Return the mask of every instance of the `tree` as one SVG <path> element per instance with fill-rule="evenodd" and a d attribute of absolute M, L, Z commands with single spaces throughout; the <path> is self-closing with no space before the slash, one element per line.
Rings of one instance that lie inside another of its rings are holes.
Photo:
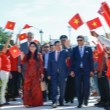
<path fill-rule="evenodd" d="M 6 30 L 1 27 L 0 28 L 0 50 L 6 42 L 10 33 L 11 32 L 6 32 Z M 14 41 L 12 39 L 9 46 L 10 47 L 12 45 L 14 45 Z"/>

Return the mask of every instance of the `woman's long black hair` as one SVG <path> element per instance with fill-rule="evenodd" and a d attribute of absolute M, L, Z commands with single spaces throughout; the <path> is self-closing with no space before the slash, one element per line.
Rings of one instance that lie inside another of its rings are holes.
<path fill-rule="evenodd" d="M 33 45 L 37 48 L 36 49 L 34 53 L 34 56 L 33 56 L 36 61 L 39 61 L 38 52 L 38 46 L 35 42 L 31 42 L 29 46 L 32 45 Z M 31 59 L 32 53 L 29 49 L 29 51 L 27 55 L 27 61 L 29 61 L 30 57 Z"/>

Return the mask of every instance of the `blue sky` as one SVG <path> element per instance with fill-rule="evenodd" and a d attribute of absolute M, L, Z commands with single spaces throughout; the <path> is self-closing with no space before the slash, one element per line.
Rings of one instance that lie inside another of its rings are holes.
<path fill-rule="evenodd" d="M 14 33 L 17 34 L 22 27 L 26 24 L 28 24 L 36 27 L 37 28 L 42 29 L 44 32 L 43 36 L 43 40 L 48 40 L 50 34 L 52 37 L 53 38 L 59 38 L 60 35 L 64 34 L 69 35 L 68 28 L 68 22 L 76 13 L 80 13 L 80 14 L 85 22 L 94 18 L 98 16 L 100 16 L 102 22 L 108 33 L 109 31 L 108 27 L 106 24 L 104 20 L 101 16 L 96 13 L 100 6 L 100 3 L 104 1 L 105 0 L 0 0 L 0 26 L 4 27 L 7 21 L 12 21 L 16 22 L 16 27 Z M 75 42 L 77 34 L 78 35 L 81 35 L 90 36 L 89 31 L 86 25 L 82 25 L 76 32 L 74 29 L 71 29 L 71 42 L 73 43 L 77 43 Z M 35 35 L 35 39 L 40 39 L 40 34 L 39 36 L 38 30 L 34 29 L 28 29 L 25 31 L 32 31 Z M 102 28 L 101 29 L 97 29 L 97 31 L 101 34 L 105 33 L 104 32 Z M 110 0 L 106 0 L 109 5 L 110 5 Z M 92 39 L 92 37 L 88 37 L 91 39 Z"/>

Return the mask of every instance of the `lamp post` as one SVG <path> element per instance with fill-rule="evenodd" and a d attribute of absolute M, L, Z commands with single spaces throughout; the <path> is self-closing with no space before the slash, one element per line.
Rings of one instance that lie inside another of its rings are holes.
<path fill-rule="evenodd" d="M 38 32 L 40 33 L 40 37 L 41 45 L 43 42 L 43 35 L 44 31 L 43 33 L 42 29 Z"/>
<path fill-rule="evenodd" d="M 68 26 L 68 35 L 70 42 L 71 45 L 71 26 Z"/>
<path fill-rule="evenodd" d="M 71 26 L 68 26 L 68 32 L 69 40 L 71 40 Z"/>

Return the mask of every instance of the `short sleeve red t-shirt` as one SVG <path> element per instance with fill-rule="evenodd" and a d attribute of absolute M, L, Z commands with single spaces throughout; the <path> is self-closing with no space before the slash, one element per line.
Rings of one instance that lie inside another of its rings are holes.
<path fill-rule="evenodd" d="M 94 62 L 98 62 L 98 58 L 99 56 L 98 55 L 98 51 L 96 50 L 94 50 L 93 54 Z"/>
<path fill-rule="evenodd" d="M 8 55 L 10 60 L 11 66 L 11 71 L 18 71 L 18 67 L 17 69 L 18 65 L 18 56 L 17 58 L 13 58 L 11 54 L 9 52 Z"/>
<path fill-rule="evenodd" d="M 1 70 L 8 71 L 8 73 L 11 69 L 11 66 L 10 61 L 8 57 L 5 53 L 2 52 L 1 56 L 0 54 L 1 62 Z"/>
<path fill-rule="evenodd" d="M 0 58 L 0 71 L 1 69 L 1 56 Z"/>

